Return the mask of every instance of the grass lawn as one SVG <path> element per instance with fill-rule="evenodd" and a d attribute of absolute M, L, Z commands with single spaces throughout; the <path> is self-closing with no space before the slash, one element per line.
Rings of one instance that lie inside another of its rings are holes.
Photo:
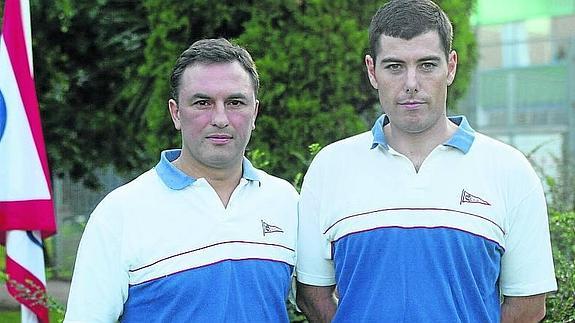
<path fill-rule="evenodd" d="M 0 322 L 5 323 L 20 323 L 20 311 L 18 310 L 0 310 Z M 52 312 L 50 312 L 50 322 L 53 323 L 59 323 L 63 321 L 63 316 L 60 314 Z"/>

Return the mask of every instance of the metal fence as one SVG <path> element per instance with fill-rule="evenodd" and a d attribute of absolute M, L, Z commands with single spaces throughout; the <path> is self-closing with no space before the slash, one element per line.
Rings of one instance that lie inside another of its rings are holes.
<path fill-rule="evenodd" d="M 54 198 L 58 228 L 58 233 L 48 242 L 49 250 L 48 256 L 54 276 L 61 278 L 70 278 L 72 272 L 78 246 L 83 230 L 90 214 L 102 198 L 111 191 L 130 180 L 131 176 L 121 176 L 116 173 L 110 168 L 96 170 L 96 174 L 100 181 L 101 185 L 100 189 L 91 189 L 84 186 L 82 182 L 73 180 L 68 176 L 54 178 L 53 189 L 54 187 Z"/>
<path fill-rule="evenodd" d="M 537 62 L 537 64 L 511 67 L 485 68 L 476 70 L 466 97 L 458 105 L 459 112 L 466 114 L 474 127 L 480 131 L 514 145 L 525 153 L 529 153 L 529 149 L 546 145 L 546 137 L 562 138 L 553 144 L 558 146 L 552 149 L 560 153 L 559 159 L 568 164 L 575 160 L 575 38 L 553 40 L 535 45 L 553 48 L 560 47 L 565 49 L 560 60 L 555 59 Z M 528 147 L 521 147 L 522 138 L 538 135 L 541 139 Z"/>

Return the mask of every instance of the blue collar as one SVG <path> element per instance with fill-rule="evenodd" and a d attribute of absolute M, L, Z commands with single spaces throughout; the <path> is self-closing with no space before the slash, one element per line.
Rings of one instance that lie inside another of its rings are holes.
<path fill-rule="evenodd" d="M 163 182 L 171 189 L 176 190 L 180 190 L 193 184 L 197 179 L 186 174 L 171 163 L 180 156 L 181 149 L 173 149 L 162 151 L 160 160 L 155 167 L 156 172 Z M 251 181 L 260 181 L 260 179 L 256 169 L 247 158 L 244 157 L 242 165 L 243 171 L 242 177 Z"/>
<path fill-rule="evenodd" d="M 475 133 L 464 116 L 455 116 L 453 117 L 449 117 L 449 120 L 458 125 L 458 129 L 450 139 L 442 145 L 454 147 L 466 154 L 470 149 L 475 137 Z M 388 151 L 389 147 L 384 134 L 383 127 L 389 123 L 389 118 L 385 115 L 381 115 L 376 121 L 371 131 L 374 139 L 371 148 L 372 149 L 380 145 Z"/>

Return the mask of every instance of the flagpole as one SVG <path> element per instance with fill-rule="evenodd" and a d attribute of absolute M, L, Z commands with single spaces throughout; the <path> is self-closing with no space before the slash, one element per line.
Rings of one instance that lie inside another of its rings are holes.
<path fill-rule="evenodd" d="M 31 26 L 31 20 L 29 0 L 21 0 L 22 20 L 25 40 L 28 59 L 30 71 L 30 75 L 34 78 L 33 61 L 32 49 Z M 35 313 L 23 304 L 20 305 L 21 313 L 21 323 L 39 323 L 38 318 Z M 44 258 L 43 251 L 41 256 L 42 262 L 42 275 L 44 278 L 40 280 L 45 284 L 46 284 L 44 268 Z M 39 237 L 40 241 L 42 241 L 40 231 L 33 231 L 34 236 Z"/>
<path fill-rule="evenodd" d="M 20 5 L 22 13 L 22 21 L 27 52 L 28 61 L 30 70 L 30 74 L 33 78 L 34 75 L 33 66 L 32 44 L 31 21 L 29 0 L 20 0 Z"/>

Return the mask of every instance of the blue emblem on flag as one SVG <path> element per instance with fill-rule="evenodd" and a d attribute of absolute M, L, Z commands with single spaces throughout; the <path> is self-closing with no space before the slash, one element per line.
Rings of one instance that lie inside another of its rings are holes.
<path fill-rule="evenodd" d="M 0 140 L 2 139 L 6 124 L 7 114 L 6 106 L 4 98 L 1 91 L 0 92 Z"/>

